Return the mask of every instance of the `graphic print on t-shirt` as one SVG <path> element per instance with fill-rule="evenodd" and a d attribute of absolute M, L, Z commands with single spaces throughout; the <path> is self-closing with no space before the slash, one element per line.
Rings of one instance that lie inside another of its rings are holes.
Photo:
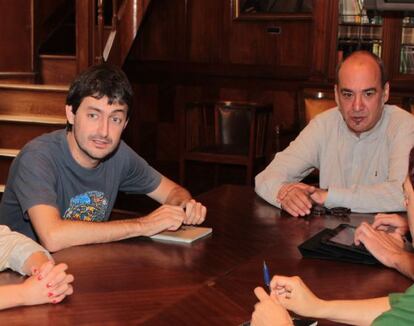
<path fill-rule="evenodd" d="M 105 198 L 104 193 L 97 191 L 90 191 L 85 193 L 78 195 L 74 197 L 70 200 L 70 204 L 63 217 L 65 219 L 76 220 L 89 221 L 100 222 L 105 219 L 105 215 L 108 205 L 108 200 Z"/>

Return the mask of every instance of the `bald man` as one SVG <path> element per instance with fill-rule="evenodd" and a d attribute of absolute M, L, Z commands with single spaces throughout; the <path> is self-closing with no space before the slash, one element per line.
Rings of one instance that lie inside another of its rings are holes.
<path fill-rule="evenodd" d="M 349 208 L 355 212 L 387 212 L 404 210 L 402 187 L 406 172 L 409 152 L 414 143 L 414 117 L 409 113 L 395 106 L 385 104 L 389 97 L 390 87 L 386 77 L 381 59 L 369 52 L 357 51 L 348 56 L 337 68 L 335 89 L 335 99 L 338 106 L 318 115 L 306 126 L 295 140 L 283 151 L 278 153 L 266 169 L 256 176 L 256 193 L 270 203 L 297 217 L 309 215 L 313 204 L 318 204 L 329 208 L 341 206 Z M 315 168 L 320 170 L 319 188 L 300 182 Z"/>

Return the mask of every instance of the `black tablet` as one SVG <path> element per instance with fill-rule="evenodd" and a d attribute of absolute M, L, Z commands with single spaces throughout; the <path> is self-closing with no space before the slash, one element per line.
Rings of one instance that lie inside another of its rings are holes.
<path fill-rule="evenodd" d="M 332 230 L 332 235 L 326 238 L 324 242 L 327 244 L 341 248 L 353 251 L 367 255 L 371 256 L 371 253 L 367 250 L 363 244 L 358 245 L 358 246 L 354 244 L 354 239 L 355 231 L 356 227 L 348 224 L 340 224 L 339 226 Z"/>

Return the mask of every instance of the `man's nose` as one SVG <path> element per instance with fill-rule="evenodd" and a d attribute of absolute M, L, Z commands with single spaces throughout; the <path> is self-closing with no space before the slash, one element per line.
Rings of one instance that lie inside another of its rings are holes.
<path fill-rule="evenodd" d="M 107 120 L 108 119 L 101 119 L 101 120 L 99 124 L 99 129 L 98 131 L 100 136 L 103 137 L 107 137 L 108 133 L 109 124 Z"/>
<path fill-rule="evenodd" d="M 363 106 L 363 103 L 362 94 L 356 94 L 353 103 L 353 109 L 354 111 L 358 111 L 362 110 Z"/>

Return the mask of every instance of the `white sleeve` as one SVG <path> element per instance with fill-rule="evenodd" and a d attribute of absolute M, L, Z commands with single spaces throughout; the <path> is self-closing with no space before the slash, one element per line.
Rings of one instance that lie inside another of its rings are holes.
<path fill-rule="evenodd" d="M 17 232 L 12 232 L 8 227 L 4 225 L 0 225 L 0 270 L 4 270 L 8 268 L 18 272 L 23 275 L 24 273 L 22 269 L 25 262 L 33 253 L 38 252 L 42 252 L 51 259 L 51 257 L 47 250 L 31 239 Z"/>
<path fill-rule="evenodd" d="M 276 202 L 276 197 L 282 184 L 301 181 L 305 177 L 311 173 L 314 168 L 319 168 L 319 156 L 321 145 L 321 141 L 328 136 L 323 136 L 324 130 L 323 125 L 319 119 L 313 119 L 302 131 L 298 136 L 284 151 L 277 153 L 272 162 L 267 166 L 265 170 L 258 174 L 255 179 L 255 190 L 257 194 L 271 204 L 280 207 L 280 203 Z"/>

